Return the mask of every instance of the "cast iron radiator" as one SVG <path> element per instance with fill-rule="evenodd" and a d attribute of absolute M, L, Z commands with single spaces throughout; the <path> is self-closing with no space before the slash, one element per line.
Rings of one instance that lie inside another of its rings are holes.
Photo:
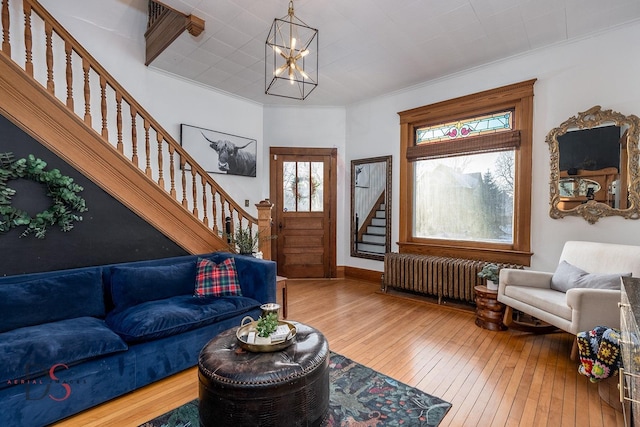
<path fill-rule="evenodd" d="M 487 262 L 483 261 L 414 254 L 386 253 L 384 259 L 384 273 L 382 279 L 382 288 L 385 292 L 389 287 L 438 298 L 438 303 L 441 303 L 443 298 L 467 302 L 475 302 L 474 286 L 485 284 L 484 280 L 476 276 Z M 524 268 L 519 265 L 495 263 L 502 268 Z"/>

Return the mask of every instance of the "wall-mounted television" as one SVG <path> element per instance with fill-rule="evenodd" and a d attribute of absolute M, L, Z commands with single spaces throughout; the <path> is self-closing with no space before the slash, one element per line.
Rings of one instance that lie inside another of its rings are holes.
<path fill-rule="evenodd" d="M 569 131 L 558 137 L 559 147 L 559 167 L 560 171 L 572 169 L 597 170 L 609 167 L 615 167 L 620 171 L 620 147 L 621 127 L 614 125 L 581 130 Z"/>

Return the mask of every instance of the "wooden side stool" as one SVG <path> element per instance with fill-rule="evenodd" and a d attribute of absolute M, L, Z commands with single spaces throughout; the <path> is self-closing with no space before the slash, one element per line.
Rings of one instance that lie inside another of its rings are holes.
<path fill-rule="evenodd" d="M 505 307 L 503 304 L 497 301 L 497 291 L 490 290 L 484 285 L 479 285 L 474 287 L 477 308 L 476 313 L 477 316 L 475 321 L 476 325 L 482 328 L 494 331 L 502 331 L 508 329 L 503 323 L 503 319 Z"/>
<path fill-rule="evenodd" d="M 287 278 L 282 276 L 277 276 L 276 281 L 277 286 L 276 293 L 276 301 L 282 308 L 282 318 L 285 319 L 287 318 L 287 291 L 286 282 Z"/>

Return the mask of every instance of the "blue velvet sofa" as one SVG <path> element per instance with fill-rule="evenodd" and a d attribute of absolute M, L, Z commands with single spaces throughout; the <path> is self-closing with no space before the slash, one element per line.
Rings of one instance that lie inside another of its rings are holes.
<path fill-rule="evenodd" d="M 244 316 L 259 317 L 261 304 L 276 301 L 276 263 L 246 256 L 218 252 L 212 253 L 4 277 L 0 281 L 0 403 L 1 425 L 26 427 L 46 425 L 141 387 L 195 365 L 201 348 L 217 334 L 239 324 Z M 194 297 L 197 257 L 206 258 L 218 263 L 230 257 L 234 259 L 243 296 L 219 297 Z"/>

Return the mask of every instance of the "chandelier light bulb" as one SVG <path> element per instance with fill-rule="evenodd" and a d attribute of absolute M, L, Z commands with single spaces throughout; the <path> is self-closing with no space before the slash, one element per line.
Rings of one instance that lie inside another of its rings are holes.
<path fill-rule="evenodd" d="M 309 79 L 309 77 L 301 67 L 299 67 L 296 63 L 295 67 L 299 73 L 304 77 L 302 78 Z"/>
<path fill-rule="evenodd" d="M 285 65 L 281 66 L 273 72 L 276 77 L 280 75 L 284 70 L 287 66 L 286 63 Z"/>

